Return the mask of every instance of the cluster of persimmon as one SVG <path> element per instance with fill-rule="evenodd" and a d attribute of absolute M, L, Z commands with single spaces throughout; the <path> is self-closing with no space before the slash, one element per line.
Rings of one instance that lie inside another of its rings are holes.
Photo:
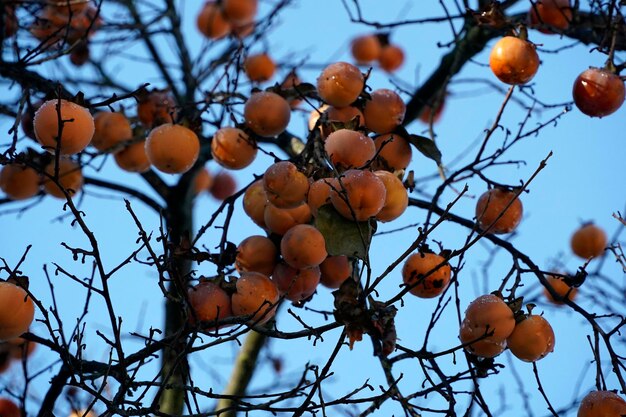
<path fill-rule="evenodd" d="M 404 61 L 404 51 L 400 46 L 390 43 L 388 34 L 370 34 L 359 36 L 352 40 L 351 51 L 353 57 L 357 64 L 370 64 L 376 61 L 380 68 L 388 72 L 393 72 L 400 68 Z"/>
<path fill-rule="evenodd" d="M 592 67 L 582 72 L 575 80 L 573 86 L 573 98 L 575 104 L 581 112 L 592 117 L 603 117 L 611 114 L 618 110 L 624 102 L 626 89 L 623 81 L 617 72 L 610 57 L 603 68 Z M 521 36 L 505 36 L 498 41 L 492 49 L 489 62 L 491 69 L 498 79 L 505 83 L 512 85 L 519 85 L 528 83 L 535 75 L 539 66 L 539 58 L 534 45 Z M 573 16 L 573 9 L 570 4 L 569 0 L 542 0 L 532 4 L 529 14 L 529 25 L 547 34 L 561 33 L 568 28 Z"/>
<path fill-rule="evenodd" d="M 197 27 L 201 34 L 211 40 L 216 40 L 221 39 L 230 34 L 241 39 L 246 37 L 253 33 L 255 27 L 254 20 L 256 16 L 258 8 L 258 0 L 225 0 L 218 2 L 210 0 L 203 5 L 197 16 Z"/>
<path fill-rule="evenodd" d="M 488 294 L 479 297 L 470 303 L 466 310 L 460 329 L 460 339 L 466 350 L 470 353 L 483 358 L 492 358 L 500 354 L 508 347 L 512 354 L 521 360 L 527 362 L 534 362 L 543 358 L 554 349 L 555 341 L 554 333 L 548 321 L 541 315 L 516 313 L 498 296 L 493 294 Z"/>

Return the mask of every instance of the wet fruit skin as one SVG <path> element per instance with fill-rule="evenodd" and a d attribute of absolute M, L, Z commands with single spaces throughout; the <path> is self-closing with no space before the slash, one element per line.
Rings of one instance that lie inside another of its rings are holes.
<path fill-rule="evenodd" d="M 317 80 L 317 87 L 320 97 L 328 104 L 339 108 L 348 106 L 357 99 L 364 87 L 364 77 L 358 68 L 351 64 L 343 62 L 339 62 L 328 65 L 322 72 Z"/>
<path fill-rule="evenodd" d="M 129 121 L 122 113 L 116 112 L 100 112 L 94 117 L 95 125 L 95 131 L 91 143 L 97 150 L 104 151 L 126 140 L 130 140 L 133 136 L 131 125 Z"/>
<path fill-rule="evenodd" d="M 584 397 L 580 404 L 577 417 L 622 417 L 626 412 L 626 401 L 621 397 L 615 393 L 610 391 L 592 391 Z"/>
<path fill-rule="evenodd" d="M 210 322 L 232 316 L 231 300 L 227 293 L 216 284 L 212 282 L 204 281 L 193 287 L 188 290 L 188 297 L 191 310 L 189 314 L 189 322 L 194 323 L 197 321 L 203 321 Z"/>
<path fill-rule="evenodd" d="M 34 303 L 25 290 L 9 282 L 0 282 L 0 342 L 7 341 L 16 338 L 27 331 L 34 318 Z"/>
<path fill-rule="evenodd" d="M 607 70 L 598 68 L 591 68 L 586 70 L 578 76 L 574 83 L 573 90 L 573 95 L 574 101 L 579 110 L 585 114 L 592 117 L 603 117 L 611 114 L 618 110 L 622 105 L 625 99 L 625 88 L 624 83 L 619 76 Z"/>
<path fill-rule="evenodd" d="M 254 272 L 243 272 L 236 282 L 236 293 L 232 295 L 232 310 L 234 315 L 238 316 L 255 314 L 250 320 L 251 323 L 262 324 L 271 319 L 274 315 L 276 310 L 275 305 L 279 299 L 279 293 L 275 283 L 271 281 L 268 277 L 260 273 Z"/>
<path fill-rule="evenodd" d="M 586 260 L 587 259 L 601 256 L 604 252 L 604 250 L 607 245 L 607 237 L 605 231 L 593 224 L 587 224 L 578 229 L 572 236 L 571 241 L 571 247 L 573 252 L 579 257 Z"/>
<path fill-rule="evenodd" d="M 467 351 L 482 357 L 494 357 L 503 352 L 506 347 L 506 340 L 514 330 L 516 322 L 512 311 L 503 300 L 492 294 L 488 294 L 479 297 L 470 303 L 465 312 L 465 316 L 460 329 L 460 338 L 463 343 L 468 343 L 474 340 L 477 341 L 465 347 Z"/>
<path fill-rule="evenodd" d="M 491 51 L 489 64 L 491 69 L 498 79 L 507 84 L 516 85 L 528 83 L 533 78 L 537 71 L 539 66 L 539 58 L 532 44 L 527 41 L 511 36 L 505 36 L 496 43 Z"/>
<path fill-rule="evenodd" d="M 405 115 L 406 107 L 399 95 L 393 91 L 388 89 L 379 89 L 371 92 L 371 99 L 366 102 L 364 110 L 365 124 L 368 129 L 376 133 L 381 134 L 389 133 L 402 123 Z"/>
<path fill-rule="evenodd" d="M 30 198 L 38 194 L 40 187 L 40 177 L 38 172 L 29 167 L 16 164 L 8 164 L 1 168 L 0 175 L 0 188 L 11 200 L 22 200 Z"/>
<path fill-rule="evenodd" d="M 509 233 L 516 229 L 521 221 L 523 213 L 523 207 L 521 202 L 514 192 L 495 188 L 486 192 L 479 198 L 476 208 L 476 218 L 481 229 L 489 233 L 500 234 Z M 506 208 L 512 200 L 513 201 L 508 208 Z M 500 214 L 504 211 L 504 214 Z"/>
<path fill-rule="evenodd" d="M 236 170 L 242 169 L 250 165 L 256 157 L 257 153 L 256 143 L 243 131 L 239 129 L 231 127 L 223 127 L 215 133 L 211 142 L 211 154 L 217 163 L 226 168 Z"/>
<path fill-rule="evenodd" d="M 90 142 L 94 134 L 95 126 L 93 118 L 87 109 L 75 103 L 64 100 L 55 100 L 45 101 L 35 114 L 33 124 L 36 137 L 40 144 L 49 152 L 54 153 L 57 148 L 57 139 L 59 131 L 59 112 L 62 123 L 62 132 L 61 132 L 59 153 L 63 155 L 69 155 L 77 153 L 83 150 Z M 56 107 L 60 105 L 59 110 Z"/>
<path fill-rule="evenodd" d="M 291 228 L 298 224 L 307 224 L 311 219 L 311 209 L 307 203 L 303 203 L 296 207 L 284 209 L 276 207 L 272 203 L 265 205 L 264 216 L 264 221 L 267 229 L 273 233 L 280 235 L 284 235 Z"/>
<path fill-rule="evenodd" d="M 282 161 L 274 164 L 269 167 L 264 174 L 263 179 L 263 183 L 267 198 L 270 203 L 280 208 L 294 208 L 305 202 L 309 187 L 308 179 L 303 173 L 299 172 L 297 167 L 293 163 L 286 161 Z"/>
<path fill-rule="evenodd" d="M 386 190 L 384 183 L 372 171 L 358 170 L 349 170 L 344 173 L 341 181 L 341 185 L 336 186 L 337 191 L 331 190 L 330 196 L 332 205 L 342 216 L 350 220 L 363 221 L 375 216 L 381 211 L 385 204 Z"/>
<path fill-rule="evenodd" d="M 359 132 L 346 129 L 339 129 L 329 135 L 324 144 L 324 148 L 330 160 L 338 170 L 342 170 L 350 168 L 359 168 L 363 166 L 375 156 L 376 150 L 373 140 Z"/>
<path fill-rule="evenodd" d="M 451 269 L 450 265 L 446 263 L 433 272 L 433 269 L 446 260 L 442 256 L 430 253 L 414 253 L 407 258 L 402 269 L 402 274 L 404 283 L 410 286 L 420 282 L 408 291 L 419 298 L 432 298 L 441 294 L 449 285 L 451 274 Z"/>
<path fill-rule="evenodd" d="M 130 172 L 142 173 L 146 172 L 150 169 L 151 165 L 146 153 L 145 146 L 145 140 L 143 141 L 130 144 L 114 154 L 114 158 L 118 166 L 123 170 Z"/>
<path fill-rule="evenodd" d="M 512 333 L 507 339 L 507 345 L 513 355 L 519 359 L 526 362 L 534 362 L 541 359 L 554 350 L 555 342 L 555 336 L 552 327 L 546 319 L 539 315 L 531 315 L 517 324 Z"/>
<path fill-rule="evenodd" d="M 264 188 L 262 179 L 254 182 L 245 192 L 242 200 L 244 211 L 252 220 L 257 225 L 264 229 L 266 228 L 264 217 L 265 209 L 268 203 L 266 194 Z"/>
<path fill-rule="evenodd" d="M 531 6 L 529 13 L 529 19 L 532 26 L 539 26 L 537 29 L 541 32 L 547 34 L 551 34 L 555 32 L 549 29 L 554 28 L 562 31 L 568 28 L 573 16 L 572 10 L 569 0 L 541 0 L 536 2 L 534 6 Z M 547 28 L 543 26 L 549 26 Z"/>

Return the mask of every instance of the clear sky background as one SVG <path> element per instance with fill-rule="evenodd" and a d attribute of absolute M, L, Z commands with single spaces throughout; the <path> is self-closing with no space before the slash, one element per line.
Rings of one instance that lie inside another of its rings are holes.
<path fill-rule="evenodd" d="M 527 180 L 551 150 L 554 155 L 523 197 L 524 219 L 511 241 L 545 270 L 559 264 L 571 272 L 583 263 L 569 251 L 570 234 L 584 221 L 592 220 L 616 238 L 620 224 L 610 216 L 617 211 L 625 212 L 626 110 L 626 106 L 604 119 L 590 119 L 574 108 L 557 122 L 512 148 L 508 158 L 526 162 L 484 172 L 491 180 L 512 185 Z M 251 46 L 251 52 L 267 51 L 281 65 L 277 74 L 267 85 L 280 80 L 294 66 L 304 81 L 314 82 L 321 68 L 330 61 L 349 60 L 349 43 L 354 36 L 372 32 L 374 28 L 351 23 L 339 0 L 297 1 L 282 12 L 263 41 Z M 39 200 L 0 206 L 0 255 L 14 266 L 29 243 L 33 246 L 22 269 L 30 278 L 32 291 L 48 306 L 52 301 L 42 266 L 53 272 L 55 262 L 81 277 L 88 277 L 91 267 L 75 261 L 59 242 L 74 246 L 88 245 L 85 235 L 72 225 L 61 201 L 48 197 Z M 487 67 L 489 47 L 453 79 L 441 122 L 435 125 L 436 141 L 443 154 L 443 164 L 453 170 L 472 159 L 477 145 L 496 116 L 507 87 L 498 81 Z M 537 364 L 546 393 L 556 408 L 566 407 L 579 392 L 591 389 L 595 381 L 594 369 L 588 365 L 592 356 L 586 337 L 593 333 L 583 318 L 566 309 L 546 305 L 534 276 L 524 275 L 524 294 L 537 303 L 537 309 L 552 323 L 556 336 L 556 350 Z M 566 104 L 533 113 L 525 131 L 552 118 L 570 105 L 572 84 L 577 75 L 590 66 L 602 66 L 606 57 L 581 44 L 553 53 L 573 41 L 530 31 L 530 40 L 538 44 L 541 66 L 531 86 L 537 100 L 547 104 Z M 133 263 L 122 270 L 110 283 L 115 307 L 124 318 L 123 333 L 129 351 L 142 344 L 128 333 L 147 334 L 149 327 L 163 327 L 163 297 L 157 285 L 157 272 Z M 453 40 L 450 25 L 445 23 L 400 26 L 392 31 L 391 40 L 403 48 L 407 58 L 402 68 L 391 76 L 375 68 L 369 84 L 373 88 L 393 88 L 392 81 L 413 89 L 426 79 L 449 48 L 437 46 Z M 129 255 L 136 246 L 137 231 L 119 194 L 88 187 L 76 198 L 100 244 L 105 264 L 109 269 Z M 496 359 L 507 368 L 481 382 L 484 393 L 494 399 L 490 408 L 500 416 L 527 416 L 511 367 L 522 380 L 533 415 L 548 415 L 544 401 L 536 388 L 531 365 L 518 361 L 507 351 Z M 265 364 L 252 382 L 252 390 L 276 389 L 298 377 L 306 362 L 323 367 L 340 334 L 340 330 L 325 333 L 323 342 L 273 340 L 263 354 L 283 359 L 283 374 L 279 376 Z M 458 277 L 461 309 L 479 295 L 495 290 L 511 265 L 511 256 L 484 242 L 467 251 L 464 266 Z M 332 368 L 333 376 L 322 385 L 326 399 L 340 397 L 367 381 L 376 389 L 387 384 L 367 337 L 351 351 L 343 347 Z M 94 37 L 93 56 L 131 89 L 146 81 L 155 87 L 163 87 L 141 44 L 118 49 L 106 41 L 116 33 L 104 30 Z M 423 342 L 424 330 L 438 301 L 406 296 L 395 320 L 400 344 L 418 350 Z M 235 343 L 191 355 L 194 379 L 200 388 L 222 390 L 237 348 Z M 384 23 L 405 19 L 444 16 L 439 2 L 381 1 L 361 1 L 365 18 Z M 624 274 L 613 259 L 606 259 L 603 268 L 606 280 L 583 286 L 578 299 L 584 307 L 602 314 L 602 306 L 612 299 L 597 294 L 597 288 L 624 293 Z M 375 277 L 416 238 L 415 227 L 405 231 L 374 238 L 371 253 Z M 61 315 L 68 333 L 83 310 L 84 289 L 64 278 L 51 274 Z M 101 301 L 94 297 L 86 321 L 87 357 L 105 361 L 108 353 L 95 331 L 111 332 Z M 445 350 L 459 344 L 455 309 L 450 306 L 426 346 L 431 351 Z M 98 176 L 151 193 L 141 178 L 121 171 L 110 157 L 99 170 L 85 169 L 85 176 Z M 207 45 L 196 31 L 195 18 L 201 2 L 180 2 L 184 12 L 184 35 L 195 58 Z M 82 79 L 94 74 L 89 66 L 77 69 L 65 58 L 36 69 L 51 80 L 73 74 Z M 239 202 L 228 239 L 236 244 L 249 235 L 264 233 L 244 215 Z M 486 184 L 474 178 L 468 182 L 468 198 L 462 198 L 452 211 L 470 220 L 474 216 L 475 198 L 486 190 Z M 446 222 L 431 237 L 453 250 L 463 245 L 468 230 Z M 417 391 L 424 381 L 417 362 L 406 362 L 396 368 L 396 377 L 403 373 L 400 387 L 408 392 Z M 205 223 L 220 203 L 204 194 L 195 200 L 195 228 Z M 425 211 L 410 207 L 401 219 L 378 226 L 381 232 L 424 221 Z M 233 174 L 242 186 L 264 171 L 270 159 L 261 153 L 252 166 Z M 523 105 L 510 103 L 500 123 L 515 133 L 526 111 Z M 437 172 L 434 163 L 415 152 L 410 168 L 417 178 L 431 177 Z M 398 292 L 401 279 L 399 266 L 380 286 L 379 299 L 384 301 Z M 130 199 L 147 230 L 157 232 L 160 219 L 140 202 Z M 290 129 L 304 137 L 310 106 L 304 105 L 292 115 Z M 333 310 L 330 291 L 321 287 L 309 306 L 321 310 Z M 40 347 L 29 364 L 31 372 L 41 370 L 55 359 Z M 44 373 L 31 387 L 33 405 L 45 394 L 50 373 Z M 19 366 L 0 376 L 0 388 L 20 385 Z M 299 324 L 284 310 L 278 316 L 278 327 L 286 331 L 299 329 Z M 450 357 L 441 361 L 448 374 L 466 368 L 465 358 L 458 356 L 456 365 Z M 221 231 L 212 228 L 200 242 L 211 250 L 219 240 Z M 387 401 L 375 415 L 402 415 L 395 403 Z M 438 408 L 445 406 L 437 395 L 416 401 L 420 406 Z M 294 308 L 308 324 L 321 325 L 320 315 Z M 422 198 L 429 198 L 441 181 L 437 178 L 424 183 Z M 120 15 L 104 6 L 104 21 L 121 21 Z M 409 132 L 425 134 L 428 127 L 417 121 L 408 127 Z M 158 43 L 170 63 L 176 61 L 167 42 Z M 505 132 L 499 129 L 491 140 L 494 147 L 501 143 Z M 443 207 L 456 196 L 449 189 L 439 202 Z M 216 271 L 202 263 L 197 273 L 209 276 Z M 608 388 L 619 387 L 605 365 Z M 34 323 L 32 331 L 46 337 L 45 327 Z M 513 95 L 528 106 L 532 101 L 517 91 Z M 265 16 L 271 4 L 261 1 L 260 16 Z M 128 114 L 134 114 L 134 101 L 124 101 Z M 212 54 L 225 46 L 224 41 L 203 53 Z M 5 138 L 11 121 L 0 119 Z M 206 165 L 213 174 L 221 169 L 212 161 Z M 516 11 L 526 10 L 531 2 L 521 1 Z M 157 363 L 146 367 L 147 375 L 154 375 Z M 461 400 L 455 409 L 461 414 L 467 405 Z M 37 146 L 26 138 L 19 146 Z M 86 89 L 85 95 L 108 94 Z M 353 415 L 349 408 L 336 415 Z M 177 177 L 162 175 L 171 184 Z M 269 151 L 277 151 L 270 145 L 262 146 Z M 20 93 L 12 87 L 7 95 Z"/>

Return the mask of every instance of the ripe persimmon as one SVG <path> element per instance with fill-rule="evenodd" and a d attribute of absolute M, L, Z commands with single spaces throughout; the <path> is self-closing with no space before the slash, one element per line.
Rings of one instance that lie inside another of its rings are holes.
<path fill-rule="evenodd" d="M 229 34 L 231 30 L 231 25 L 224 14 L 223 10 L 219 6 L 218 4 L 213 1 L 209 1 L 204 4 L 197 17 L 196 24 L 200 33 L 209 39 L 213 40 L 217 40 L 222 38 Z"/>
<path fill-rule="evenodd" d="M 251 95 L 244 107 L 244 116 L 246 125 L 255 133 L 264 137 L 270 137 L 278 135 L 286 130 L 290 120 L 291 114 L 291 109 L 288 102 L 284 98 L 277 94 L 272 92 L 258 92 Z"/>
<path fill-rule="evenodd" d="M 541 359 L 554 350 L 555 342 L 555 338 L 553 330 L 548 321 L 543 317 L 539 315 L 530 315 L 516 324 L 514 330 L 507 339 L 507 345 L 513 355 L 519 359 L 526 362 L 534 362 Z"/>
<path fill-rule="evenodd" d="M 216 199 L 222 201 L 231 196 L 237 191 L 237 183 L 235 179 L 231 174 L 226 171 L 222 171 L 215 175 L 211 188 L 209 190 L 210 194 Z"/>
<path fill-rule="evenodd" d="M 338 62 L 328 65 L 322 72 L 317 80 L 317 87 L 319 96 L 328 104 L 337 107 L 347 107 L 357 99 L 364 87 L 364 79 L 363 75 L 357 67 L 351 64 L 344 62 Z"/>
<path fill-rule="evenodd" d="M 82 189 L 83 179 L 81 168 L 77 163 L 69 159 L 63 158 L 59 160 L 59 167 L 58 180 L 60 188 L 52 179 L 45 177 L 43 181 L 43 186 L 46 193 L 54 197 L 61 199 L 66 199 L 61 187 L 71 196 L 75 195 L 77 193 Z M 45 173 L 54 178 L 55 172 L 55 162 L 53 159 L 45 168 Z"/>
<path fill-rule="evenodd" d="M 460 338 L 463 343 L 467 343 L 475 341 L 465 347 L 466 350 L 478 356 L 485 357 L 494 357 L 501 353 L 506 347 L 506 340 L 511 334 L 515 327 L 515 321 L 513 312 L 505 302 L 500 298 L 492 294 L 488 294 L 479 297 L 470 303 L 465 313 L 465 316 L 460 329 Z"/>
<path fill-rule="evenodd" d="M 266 228 L 264 217 L 265 208 L 268 204 L 267 198 L 263 184 L 263 180 L 261 179 L 251 184 L 246 190 L 243 197 L 243 205 L 244 211 L 252 220 L 257 225 L 264 229 Z"/>
<path fill-rule="evenodd" d="M 95 115 L 94 120 L 95 129 L 93 137 L 90 144 L 100 151 L 104 151 L 124 141 L 130 140 L 133 136 L 133 134 L 130 122 L 122 113 L 116 112 L 100 112 Z"/>
<path fill-rule="evenodd" d="M 137 105 L 137 115 L 142 124 L 149 128 L 151 128 L 166 123 L 173 123 L 177 115 L 175 99 L 169 90 L 153 90 L 146 95 L 140 98 Z"/>
<path fill-rule="evenodd" d="M 314 267 L 302 269 L 296 269 L 282 262 L 276 265 L 272 275 L 272 280 L 275 282 L 278 289 L 287 299 L 294 302 L 298 302 L 306 299 L 313 295 L 320 281 L 320 268 L 316 266 Z"/>
<path fill-rule="evenodd" d="M 536 27 L 539 31 L 546 34 L 550 34 L 554 33 L 553 28 L 562 31 L 567 29 L 573 17 L 573 13 L 569 0 L 539 0 L 532 5 L 529 11 L 529 20 L 532 27 Z"/>
<path fill-rule="evenodd" d="M 496 77 L 506 84 L 517 85 L 527 83 L 533 78 L 537 71 L 539 66 L 539 58 L 533 45 L 528 41 L 512 36 L 505 36 L 498 41 L 493 47 L 490 56 L 489 64 L 492 71 Z"/>
<path fill-rule="evenodd" d="M 311 219 L 311 209 L 307 203 L 303 203 L 298 206 L 291 208 L 279 208 L 270 203 L 265 206 L 264 216 L 264 220 L 266 227 L 269 231 L 278 235 L 283 235 L 291 228 L 298 224 L 307 224 Z"/>
<path fill-rule="evenodd" d="M 377 36 L 372 34 L 373 35 L 364 35 L 354 38 L 351 44 L 351 53 L 356 62 L 360 64 L 366 64 L 379 58 L 382 48 L 381 44 Z"/>
<path fill-rule="evenodd" d="M 258 4 L 258 0 L 224 0 L 222 3 L 222 9 L 227 20 L 233 23 L 241 25 L 242 24 L 247 23 L 253 20 L 257 12 Z"/>
<path fill-rule="evenodd" d="M 586 224 L 579 228 L 571 237 L 571 247 L 573 252 L 582 259 L 586 259 L 598 257 L 602 255 L 607 244 L 607 236 L 603 229 L 591 223 L 590 224 Z"/>
<path fill-rule="evenodd" d="M 263 82 L 272 78 L 276 69 L 276 65 L 269 55 L 265 53 L 259 53 L 261 54 L 249 55 L 244 62 L 244 69 L 246 74 L 251 81 L 258 82 Z"/>
<path fill-rule="evenodd" d="M 286 263 L 297 269 L 309 268 L 320 265 L 328 255 L 326 249 L 325 240 L 322 234 L 314 227 L 310 225 L 301 224 L 293 227 L 286 232 L 281 241 L 280 250 L 282 255 Z"/>
<path fill-rule="evenodd" d="M 0 188 L 11 200 L 22 200 L 30 198 L 38 194 L 41 180 L 39 173 L 32 168 L 15 163 L 4 166 L 0 172 Z"/>
<path fill-rule="evenodd" d="M 307 198 L 307 203 L 311 210 L 312 215 L 316 217 L 318 208 L 326 204 L 330 204 L 330 194 L 333 186 L 338 187 L 339 186 L 338 181 L 334 178 L 323 178 L 313 182 L 310 186 Z"/>
<path fill-rule="evenodd" d="M 0 416 L 5 417 L 21 417 L 21 412 L 19 407 L 12 401 L 6 398 L 0 398 Z"/>
<path fill-rule="evenodd" d="M 396 219 L 402 215 L 408 206 L 408 194 L 401 180 L 391 172 L 379 170 L 374 172 L 383 183 L 386 190 L 386 194 L 384 206 L 375 216 L 377 220 L 384 222 L 388 222 Z"/>
<path fill-rule="evenodd" d="M 616 74 L 608 70 L 599 68 L 589 68 L 579 75 L 574 83 L 573 90 L 573 95 L 574 101 L 579 110 L 585 114 L 592 117 L 603 117 L 612 114 L 620 108 L 625 99 L 625 90 L 624 81 Z"/>
<path fill-rule="evenodd" d="M 424 123 L 429 124 L 432 122 L 433 124 L 438 122 L 442 116 L 443 110 L 445 106 L 445 96 L 441 97 L 441 96 L 435 99 L 433 104 L 425 104 L 419 116 L 419 120 Z"/>
<path fill-rule="evenodd" d="M 402 136 L 395 134 L 386 134 L 375 137 L 374 142 L 376 147 L 377 155 L 373 165 L 377 169 L 383 169 L 391 171 L 402 170 L 406 169 L 410 163 L 412 158 L 412 149 L 408 141 Z"/>
<path fill-rule="evenodd" d="M 250 165 L 256 157 L 257 153 L 257 148 L 256 144 L 245 132 L 240 129 L 231 127 L 224 127 L 216 131 L 211 142 L 211 153 L 216 162 L 220 165 L 226 168 L 236 170 L 242 169 Z"/>
<path fill-rule="evenodd" d="M 194 194 L 197 195 L 203 192 L 208 192 L 211 187 L 213 183 L 213 178 L 207 168 L 204 167 L 198 171 L 194 179 L 193 184 Z"/>
<path fill-rule="evenodd" d="M 592 391 L 584 397 L 579 406 L 577 417 L 621 417 L 626 414 L 626 401 L 621 397 L 615 393 L 610 391 Z"/>
<path fill-rule="evenodd" d="M 402 275 L 404 283 L 408 286 L 414 286 L 408 291 L 412 294 L 421 298 L 432 298 L 438 296 L 448 287 L 451 276 L 451 268 L 442 256 L 431 253 L 423 253 L 419 252 L 411 255 L 407 258 L 402 269 Z M 442 264 L 437 270 L 433 269 Z"/>
<path fill-rule="evenodd" d="M 188 290 L 188 298 L 190 306 L 189 321 L 193 324 L 201 321 L 210 322 L 215 321 L 232 316 L 231 299 L 227 293 L 218 285 L 209 281 L 203 281 Z"/>
<path fill-rule="evenodd" d="M 24 289 L 10 282 L 0 281 L 0 342 L 8 341 L 17 337 L 26 332 L 34 319 L 34 305 L 33 301 Z"/>
<path fill-rule="evenodd" d="M 320 283 L 326 287 L 332 289 L 339 288 L 344 281 L 352 276 L 353 268 L 352 264 L 347 256 L 343 255 L 339 255 L 337 256 L 328 256 L 319 266 L 321 275 L 320 278 Z"/>
<path fill-rule="evenodd" d="M 320 113 L 321 111 L 325 121 L 320 125 L 323 139 L 327 137 L 337 129 L 336 125 L 340 123 L 347 124 L 351 122 L 355 122 L 353 128 L 361 127 L 365 127 L 365 119 L 362 112 L 358 108 L 351 106 L 340 108 L 332 106 L 324 105 L 317 111 L 312 111 L 309 120 L 309 128 L 312 130 L 320 117 Z"/>
<path fill-rule="evenodd" d="M 90 143 L 95 131 L 94 119 L 86 108 L 70 101 L 53 99 L 49 100 L 42 104 L 35 114 L 33 121 L 34 132 L 40 144 L 49 152 L 54 153 L 59 146 L 59 154 L 66 155 L 74 154 L 81 151 Z M 58 120 L 61 120 L 62 131 L 59 137 L 60 124 Z"/>
<path fill-rule="evenodd" d="M 150 169 L 151 165 L 146 152 L 145 144 L 145 140 L 130 144 L 126 146 L 114 154 L 115 163 L 123 170 L 129 172 L 142 173 L 146 172 Z"/>
<path fill-rule="evenodd" d="M 268 321 L 275 315 L 276 309 L 276 304 L 279 299 L 279 292 L 274 282 L 263 274 L 256 272 L 242 272 L 236 282 L 236 292 L 231 296 L 232 304 L 232 310 L 235 316 L 253 315 L 249 323 L 263 324 Z"/>
<path fill-rule="evenodd" d="M 378 62 L 380 66 L 384 71 L 389 72 L 393 72 L 400 68 L 404 62 L 405 57 L 404 52 L 398 45 L 388 44 L 382 48 L 378 58 Z"/>
<path fill-rule="evenodd" d="M 380 89 L 373 91 L 370 95 L 372 100 L 367 100 L 364 108 L 365 124 L 368 129 L 376 133 L 381 134 L 389 133 L 402 123 L 405 115 L 406 107 L 399 95 L 393 91 L 388 89 Z"/>
<path fill-rule="evenodd" d="M 243 240 L 238 246 L 235 264 L 237 271 L 242 272 L 258 272 L 268 276 L 271 275 L 277 263 L 278 254 L 278 250 L 276 246 L 271 240 L 266 237 L 258 235 L 253 235 Z"/>
<path fill-rule="evenodd" d="M 331 202 L 336 210 L 344 217 L 351 220 L 364 221 L 377 215 L 381 210 L 385 204 L 386 190 L 384 183 L 375 174 L 370 171 L 362 170 L 348 170 L 342 175 L 341 184 L 337 186 L 337 191 L 332 190 L 330 194 Z"/>
<path fill-rule="evenodd" d="M 550 287 L 552 289 L 560 296 L 560 299 L 555 299 L 550 293 L 547 288 L 544 287 L 544 294 L 548 300 L 554 304 L 561 305 L 565 303 L 561 300 L 566 298 L 572 301 L 576 296 L 578 289 L 575 287 L 570 287 L 562 278 L 555 276 L 550 275 L 546 277 L 547 283 Z"/>
<path fill-rule="evenodd" d="M 357 131 L 345 129 L 339 129 L 329 135 L 324 144 L 324 148 L 330 160 L 335 168 L 340 171 L 351 168 L 358 168 L 362 167 L 368 162 L 372 160 L 375 155 L 376 149 L 373 140 L 367 136 Z"/>
<path fill-rule="evenodd" d="M 299 172 L 297 168 L 293 163 L 286 161 L 283 161 L 272 164 L 265 172 L 263 178 L 263 183 L 267 198 L 269 202 L 277 207 L 284 208 L 293 208 L 305 202 L 309 187 L 309 183 L 308 179 L 303 173 Z"/>
<path fill-rule="evenodd" d="M 523 207 L 521 202 L 514 192 L 495 188 L 483 193 L 476 204 L 476 215 L 477 221 L 481 229 L 489 233 L 502 234 L 511 232 L 516 229 L 521 221 L 523 213 Z"/>
<path fill-rule="evenodd" d="M 163 124 L 153 129 L 148 136 L 145 143 L 146 152 L 148 159 L 153 166 L 164 173 L 183 173 L 189 170 L 196 161 L 199 155 L 200 147 L 200 143 L 196 134 L 190 129 L 181 125 Z"/>

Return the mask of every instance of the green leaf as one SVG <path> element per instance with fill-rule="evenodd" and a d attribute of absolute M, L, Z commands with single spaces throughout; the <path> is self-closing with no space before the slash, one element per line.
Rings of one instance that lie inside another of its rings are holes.
<path fill-rule="evenodd" d="M 314 223 L 315 227 L 321 232 L 325 239 L 327 252 L 332 256 L 343 255 L 357 257 L 361 259 L 365 259 L 367 255 L 367 250 L 372 237 L 376 229 L 376 222 L 373 218 L 368 222 L 357 222 L 349 220 L 340 215 L 331 205 L 324 205 L 318 208 L 318 213 Z"/>
<path fill-rule="evenodd" d="M 432 140 L 423 136 L 417 135 L 408 135 L 408 141 L 414 146 L 425 156 L 430 159 L 434 160 L 438 165 L 442 165 L 442 155 L 440 151 Z"/>

